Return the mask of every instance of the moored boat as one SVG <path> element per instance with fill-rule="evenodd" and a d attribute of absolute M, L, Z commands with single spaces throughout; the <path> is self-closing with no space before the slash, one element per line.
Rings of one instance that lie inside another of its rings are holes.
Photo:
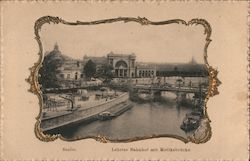
<path fill-rule="evenodd" d="M 107 120 L 113 118 L 115 115 L 114 114 L 107 111 L 103 112 L 102 112 L 98 114 L 98 119 L 101 120 Z"/>
<path fill-rule="evenodd" d="M 133 105 L 132 105 L 131 101 L 126 101 L 124 102 L 123 102 L 116 106 L 114 106 L 108 110 L 103 112 L 99 113 L 98 118 L 100 120 L 107 120 L 111 119 L 120 115 L 126 111 L 132 108 Z"/>
<path fill-rule="evenodd" d="M 199 124 L 200 121 L 196 119 L 192 118 L 186 118 L 183 122 L 181 126 L 180 127 L 181 129 L 187 132 L 194 130 L 198 128 L 200 123 Z"/>
<path fill-rule="evenodd" d="M 183 121 L 182 125 L 179 127 L 186 132 L 187 132 L 197 129 L 199 127 L 201 119 L 202 119 L 202 113 L 198 111 L 193 111 L 193 112 L 186 114 L 186 116 Z"/>

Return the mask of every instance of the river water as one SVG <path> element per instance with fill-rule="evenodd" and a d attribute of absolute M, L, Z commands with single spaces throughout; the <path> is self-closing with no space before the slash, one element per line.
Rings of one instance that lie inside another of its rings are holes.
<path fill-rule="evenodd" d="M 95 121 L 88 124 L 81 124 L 75 125 L 60 132 L 63 137 L 68 139 L 81 138 L 91 136 L 103 135 L 110 139 L 127 139 L 137 137 L 141 137 L 145 136 L 166 134 L 177 135 L 186 138 L 186 135 L 184 131 L 179 128 L 186 114 L 192 111 L 192 108 L 188 107 L 177 106 L 174 99 L 167 99 L 167 100 L 156 102 L 147 102 L 141 103 L 133 102 L 133 108 L 125 112 L 121 115 L 113 119 L 104 121 Z"/>

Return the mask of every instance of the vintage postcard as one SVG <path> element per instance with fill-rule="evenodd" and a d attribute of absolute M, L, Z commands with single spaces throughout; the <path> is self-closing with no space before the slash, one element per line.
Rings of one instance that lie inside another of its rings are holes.
<path fill-rule="evenodd" d="M 236 160 L 243 161 L 248 160 L 249 152 L 248 70 L 249 34 L 249 10 L 247 2 L 205 2 L 187 1 L 183 2 L 173 1 L 124 2 L 118 1 L 94 2 L 74 1 L 9 2 L 2 1 L 1 6 L 1 141 L 1 159 L 6 160 L 143 160 Z"/>

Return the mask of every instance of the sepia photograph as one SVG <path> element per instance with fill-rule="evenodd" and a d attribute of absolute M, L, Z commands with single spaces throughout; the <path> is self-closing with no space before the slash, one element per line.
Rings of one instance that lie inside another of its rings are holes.
<path fill-rule="evenodd" d="M 96 1 L 38 1 L 24 0 L 20 1 L 0 1 L 0 76 L 1 105 L 0 112 L 0 161 L 189 161 L 249 161 L 249 98 L 250 10 L 248 2 L 238 1 L 193 1 L 189 0 L 153 1 L 118 1 L 114 0 Z"/>
<path fill-rule="evenodd" d="M 42 96 L 42 106 L 40 118 L 40 129 L 45 134 L 59 134 L 67 140 L 74 140 L 92 137 L 103 136 L 108 139 L 117 141 L 154 136 L 161 136 L 178 137 L 186 139 L 195 134 L 197 137 L 202 136 L 207 129 L 206 100 L 209 84 L 209 75 L 205 60 L 204 52 L 206 41 L 205 27 L 201 25 L 187 25 L 179 23 L 164 25 L 145 25 L 135 22 L 114 22 L 95 25 L 79 25 L 74 26 L 62 24 L 45 24 L 41 30 L 41 39 L 43 50 L 43 58 L 38 79 Z"/>

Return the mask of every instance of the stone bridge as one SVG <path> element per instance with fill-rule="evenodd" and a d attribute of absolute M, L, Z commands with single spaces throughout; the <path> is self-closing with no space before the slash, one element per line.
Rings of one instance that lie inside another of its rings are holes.
<path fill-rule="evenodd" d="M 147 91 L 152 91 L 159 92 L 164 91 L 175 92 L 192 93 L 205 93 L 207 90 L 207 88 L 203 87 L 199 86 L 201 87 L 184 86 L 177 86 L 161 85 L 136 85 L 132 86 L 133 91 L 134 90 Z"/>
<path fill-rule="evenodd" d="M 194 94 L 194 98 L 197 100 L 202 101 L 206 95 L 207 89 L 207 87 L 201 86 L 196 87 L 192 86 L 179 86 L 161 85 L 135 85 L 131 87 L 130 93 L 130 97 L 131 99 L 136 101 L 139 97 L 140 94 L 144 93 L 148 94 L 152 96 L 154 100 L 156 100 L 161 97 L 163 91 L 164 92 L 171 92 L 176 94 L 177 98 L 177 103 L 180 102 L 182 101 L 180 100 L 184 100 L 187 98 L 187 94 Z"/>

